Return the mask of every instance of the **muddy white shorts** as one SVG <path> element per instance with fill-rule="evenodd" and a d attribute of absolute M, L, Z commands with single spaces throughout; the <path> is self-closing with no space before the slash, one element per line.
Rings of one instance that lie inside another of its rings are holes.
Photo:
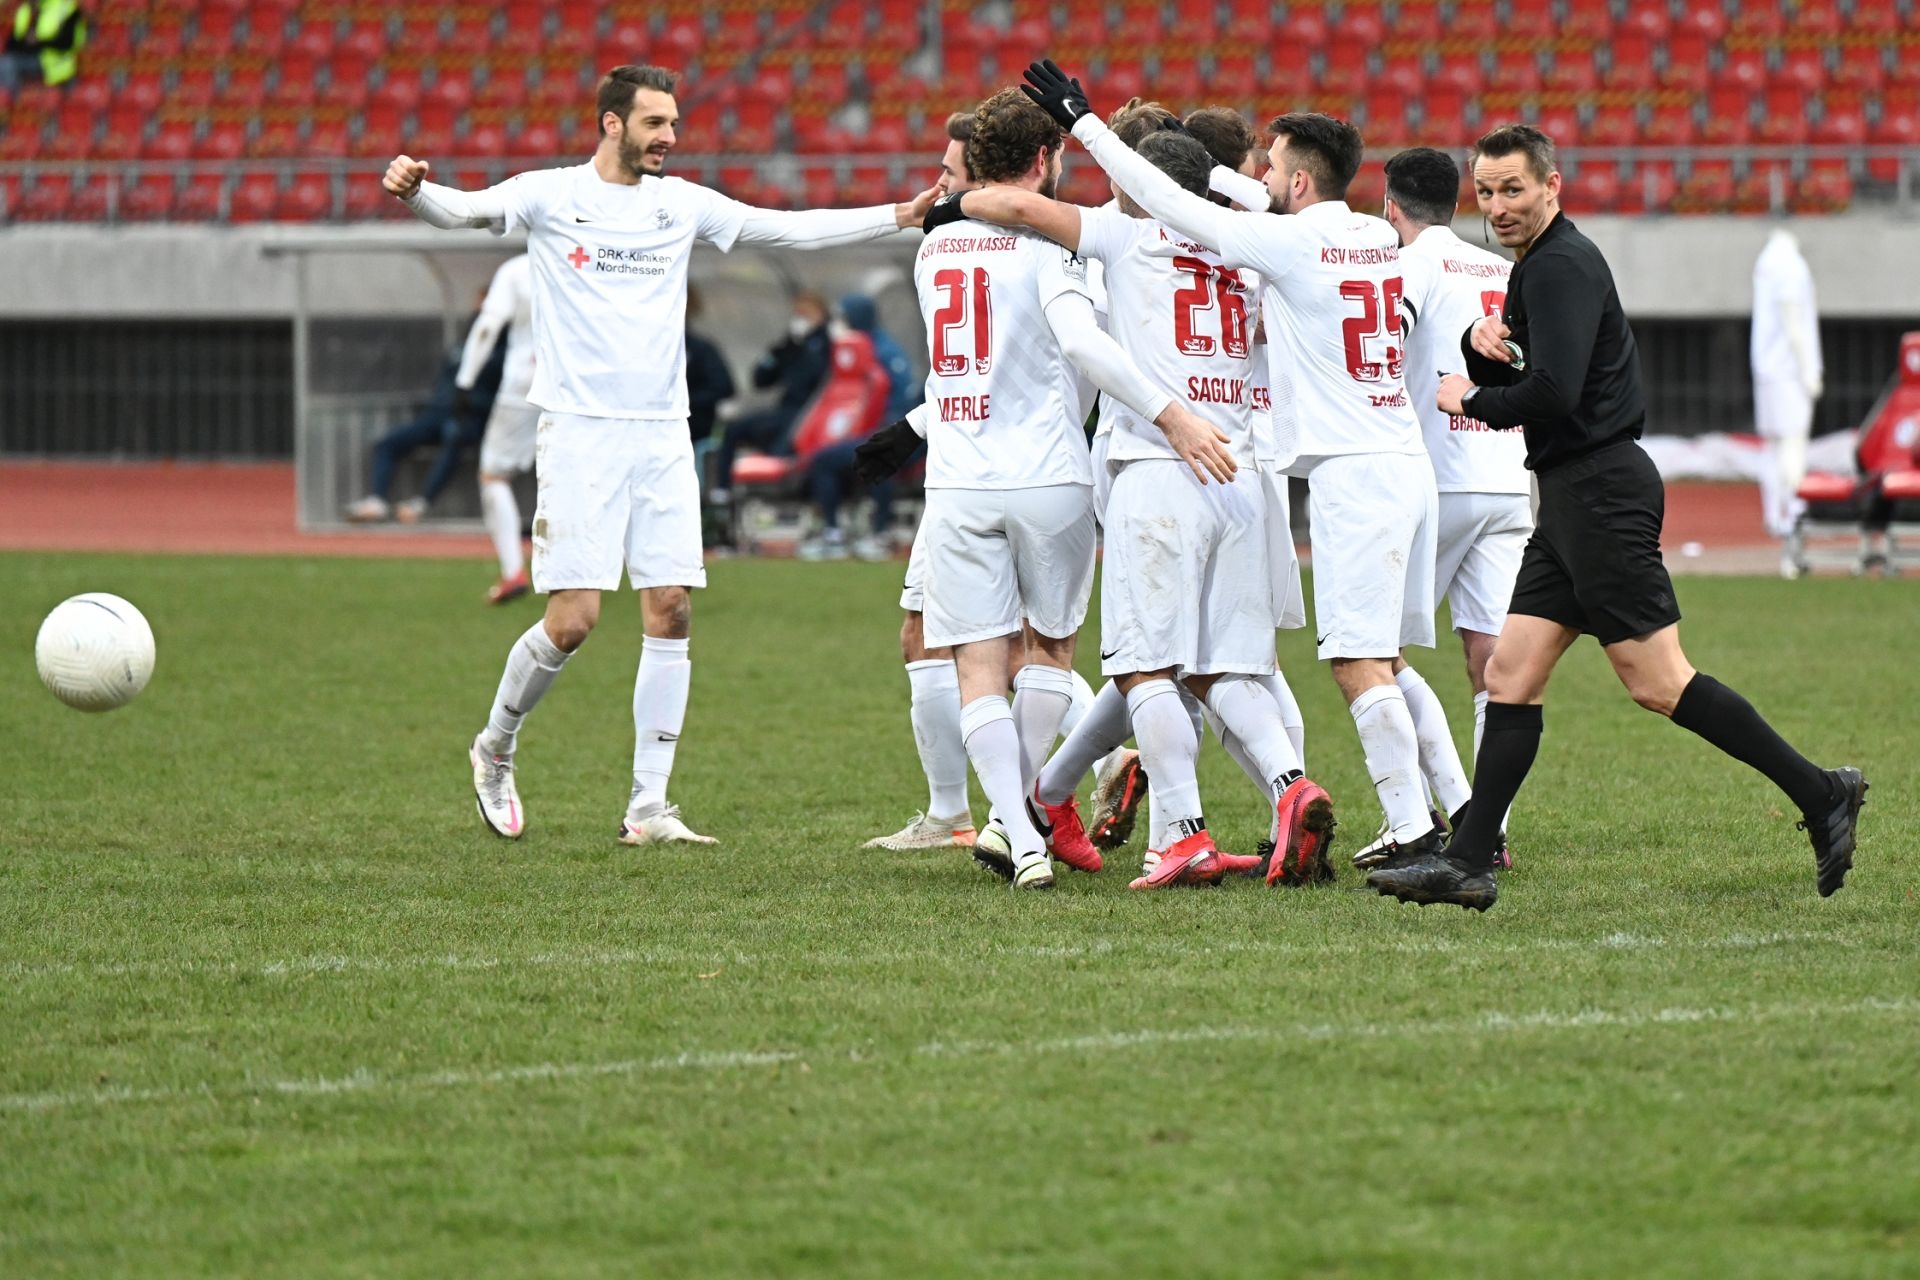
<path fill-rule="evenodd" d="M 664 586 L 705 587 L 706 581 L 702 550 L 698 484 L 686 420 L 613 419 L 544 412 L 539 419 L 536 451 L 537 503 L 533 526 L 532 576 L 536 591 L 619 588 L 623 566 L 635 589 Z"/>
<path fill-rule="evenodd" d="M 479 471 L 483 474 L 506 476 L 525 472 L 534 465 L 538 422 L 542 412 L 537 407 L 522 401 L 502 397 L 495 400 L 486 425 L 479 450 Z"/>
<path fill-rule="evenodd" d="M 1306 626 L 1306 609 L 1300 562 L 1291 527 L 1289 479 L 1277 464 L 1259 463 L 1257 469 L 1264 496 L 1267 563 L 1271 579 L 1272 624 L 1275 629 L 1297 629 Z M 1243 475 L 1241 483 L 1250 477 Z"/>
<path fill-rule="evenodd" d="M 1186 462 L 1171 459 L 1130 461 L 1117 466 L 1106 514 L 1102 587 L 1102 672 L 1109 676 L 1176 668 L 1183 674 L 1271 674 L 1275 661 L 1264 492 L 1254 471 L 1244 468 L 1234 483 L 1201 485 Z"/>
<path fill-rule="evenodd" d="M 1407 645 L 1431 647 L 1436 641 L 1433 620 L 1437 496 L 1431 461 L 1422 454 L 1352 454 L 1322 458 L 1308 473 L 1311 548 L 1314 574 L 1314 615 L 1319 658 L 1391 658 Z"/>
<path fill-rule="evenodd" d="M 1499 635 L 1511 601 L 1524 549 L 1533 527 L 1528 494 L 1457 492 L 1438 495 L 1438 532 L 1436 559 L 1435 598 L 1448 600 L 1453 628 Z"/>
<path fill-rule="evenodd" d="M 929 649 L 971 643 L 1020 631 L 1023 617 L 1043 636 L 1056 639 L 1075 635 L 1084 620 L 1091 594 L 1096 538 L 1091 487 L 1083 485 L 1060 485 L 1004 490 L 928 489 L 922 526 L 926 552 L 924 591 L 924 643 Z"/>

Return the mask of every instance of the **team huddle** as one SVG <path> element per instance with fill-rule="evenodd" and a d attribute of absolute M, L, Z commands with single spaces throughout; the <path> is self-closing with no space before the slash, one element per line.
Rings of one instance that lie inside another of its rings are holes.
<path fill-rule="evenodd" d="M 468 751 L 480 815 L 503 837 L 525 829 L 513 762 L 519 726 L 591 630 L 623 567 L 641 595 L 646 634 L 636 683 L 634 780 L 620 839 L 703 842 L 665 796 L 689 690 L 690 588 L 704 585 L 681 342 L 691 243 L 825 247 L 922 227 L 913 277 L 930 345 L 925 403 L 861 447 L 862 474 L 880 479 L 926 447 L 926 507 L 907 572 L 902 641 L 929 804 L 904 830 L 869 843 L 891 849 L 958 847 L 1017 889 L 1052 888 L 1056 864 L 1097 873 L 1146 807 L 1148 834 L 1137 890 L 1214 883 L 1233 873 L 1291 886 L 1332 879 L 1333 799 L 1306 775 L 1300 706 L 1275 662 L 1275 630 L 1308 623 L 1287 505 L 1289 476 L 1309 482 L 1315 640 L 1349 708 L 1383 816 L 1377 837 L 1353 856 L 1382 894 L 1490 907 L 1511 795 L 1478 807 L 1439 699 L 1402 655 L 1434 642 L 1437 599 L 1447 597 L 1475 691 L 1475 755 L 1486 720 L 1509 755 L 1540 699 L 1513 706 L 1487 676 L 1522 577 L 1554 635 L 1596 634 L 1637 699 L 1627 648 L 1590 621 L 1603 572 L 1556 558 L 1545 504 L 1534 541 L 1522 418 L 1490 422 L 1473 412 L 1489 386 L 1527 370 L 1526 325 L 1507 297 L 1513 264 L 1452 235 L 1460 171 L 1446 152 L 1416 147 L 1388 161 L 1385 218 L 1354 212 L 1343 198 L 1363 159 L 1359 131 L 1325 114 L 1281 115 L 1265 148 L 1237 112 L 1131 102 L 1102 123 L 1077 83 L 1046 62 L 949 123 L 939 184 L 902 204 L 796 214 L 755 209 L 662 173 L 678 125 L 674 77 L 654 67 L 616 67 L 599 88 L 600 146 L 588 165 L 524 174 L 476 194 L 425 183 L 426 164 L 400 156 L 385 185 L 432 225 L 528 231 L 539 426 L 532 584 L 549 597 L 546 616 L 514 644 L 486 726 Z M 1685 692 L 1667 714 L 1776 778 L 1810 819 L 1823 894 L 1845 874 L 1865 779 L 1721 743 L 1745 701 L 1685 666 Z M 1269 839 L 1250 856 L 1218 850 L 1207 830 L 1195 765 L 1208 726 L 1271 810 Z M 1539 169 L 1541 134 L 1519 126 L 1480 140 L 1472 174 L 1483 206 L 1529 208 L 1505 174 Z M 1053 199 L 1069 132 L 1110 176 L 1114 201 L 1091 209 Z M 1102 546 L 1100 691 L 1071 670 Z M 977 832 L 966 800 L 969 763 L 992 809 Z M 1092 769 L 1096 808 L 1083 822 L 1074 793 Z M 1679 617 L 1664 618 L 1627 638 L 1661 640 Z"/>

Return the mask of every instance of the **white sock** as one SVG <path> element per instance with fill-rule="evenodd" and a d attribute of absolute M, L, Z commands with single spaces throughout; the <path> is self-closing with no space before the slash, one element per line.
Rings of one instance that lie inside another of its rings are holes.
<path fill-rule="evenodd" d="M 1015 856 L 1043 849 L 1045 844 L 1026 816 L 1025 797 L 1020 771 L 1020 744 L 1012 710 L 1004 696 L 990 695 L 966 703 L 961 710 L 961 729 L 965 748 L 986 796 L 1008 834 Z"/>
<path fill-rule="evenodd" d="M 1136 685 L 1126 698 L 1129 715 L 1145 768 L 1155 785 L 1156 801 L 1149 847 L 1163 852 L 1172 842 L 1204 826 L 1197 780 L 1198 740 L 1173 680 L 1155 679 Z"/>
<path fill-rule="evenodd" d="M 480 486 L 480 500 L 485 528 L 493 541 L 499 561 L 501 578 L 512 578 L 522 571 L 524 564 L 519 508 L 510 482 L 503 479 L 483 481 Z"/>
<path fill-rule="evenodd" d="M 663 805 L 680 735 L 683 728 L 690 688 L 691 667 L 687 640 L 646 636 L 643 644 L 634 691 L 633 706 L 636 737 L 633 771 L 634 787 L 630 812 L 643 813 Z"/>
<path fill-rule="evenodd" d="M 1291 775 L 1300 772 L 1300 763 L 1281 721 L 1279 708 L 1263 684 L 1250 676 L 1228 675 L 1220 678 L 1209 688 L 1205 701 L 1208 708 L 1218 718 L 1223 739 L 1229 734 L 1235 738 L 1259 775 L 1270 786 Z"/>
<path fill-rule="evenodd" d="M 1029 787 L 1036 778 L 1052 750 L 1072 701 L 1074 676 L 1070 671 L 1029 662 L 1016 676 L 1012 712 L 1019 742 L 1021 777 Z"/>
<path fill-rule="evenodd" d="M 1073 794 L 1090 767 L 1123 744 L 1130 732 L 1126 699 L 1112 681 L 1107 681 L 1065 736 L 1061 744 L 1041 770 L 1038 779 L 1038 791 L 1041 799 L 1049 803 L 1061 803 Z"/>
<path fill-rule="evenodd" d="M 1432 828 L 1419 766 L 1419 742 L 1405 697 L 1396 683 L 1366 689 L 1348 707 L 1358 730 L 1365 760 L 1387 819 L 1390 836 L 1396 841 L 1409 842 L 1424 836 Z"/>
<path fill-rule="evenodd" d="M 1424 678 L 1409 665 L 1396 675 L 1396 683 L 1402 692 L 1415 725 L 1421 770 L 1441 810 L 1448 816 L 1458 812 L 1471 797 L 1471 787 L 1457 753 L 1443 706 Z"/>
<path fill-rule="evenodd" d="M 1094 704 L 1096 693 L 1087 680 L 1076 671 L 1069 669 L 1068 674 L 1071 684 L 1069 708 L 1059 727 L 1059 732 L 1062 737 L 1070 735 Z"/>
<path fill-rule="evenodd" d="M 944 819 L 970 817 L 967 778 L 968 760 L 960 729 L 961 713 L 957 672 L 953 659 L 916 661 L 905 665 L 911 688 L 910 716 L 916 743 L 929 791 L 927 815 Z"/>
<path fill-rule="evenodd" d="M 1273 674 L 1255 678 L 1267 689 L 1279 708 L 1282 721 L 1295 754 L 1304 772 L 1304 719 L 1298 701 L 1283 674 L 1276 670 Z"/>
<path fill-rule="evenodd" d="M 1478 757 L 1484 732 L 1488 704 L 1490 700 L 1490 694 L 1484 690 L 1475 694 L 1473 698 L 1474 708 L 1473 754 L 1476 771 Z"/>
<path fill-rule="evenodd" d="M 1278 826 L 1278 810 L 1273 804 L 1273 784 L 1271 779 L 1263 776 L 1260 767 L 1237 737 L 1225 728 L 1211 710 L 1205 710 L 1206 721 L 1231 759 L 1237 764 L 1253 783 L 1269 811 L 1269 840 L 1277 840 Z"/>
<path fill-rule="evenodd" d="M 487 725 L 480 736 L 482 746 L 494 755 L 511 756 L 515 750 L 517 733 L 525 717 L 541 699 L 570 656 L 553 643 L 546 632 L 543 620 L 534 623 L 515 643 L 510 652 Z"/>

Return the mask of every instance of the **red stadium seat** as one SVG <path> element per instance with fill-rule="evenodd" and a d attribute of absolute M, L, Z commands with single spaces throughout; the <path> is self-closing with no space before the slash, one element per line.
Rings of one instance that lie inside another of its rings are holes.
<path fill-rule="evenodd" d="M 23 189 L 16 203 L 13 216 L 20 221 L 59 221 L 67 218 L 69 201 L 72 191 L 72 178 L 64 173 L 38 175 L 30 186 Z"/>
<path fill-rule="evenodd" d="M 1336 36 L 1376 45 L 1388 37 L 1389 29 L 1382 8 L 1377 2 L 1344 3 Z M 1403 38 L 1395 31 L 1396 38 Z"/>
<path fill-rule="evenodd" d="M 1197 58 L 1190 56 L 1160 57 L 1158 74 L 1154 77 L 1157 92 L 1164 95 L 1166 100 L 1184 105 L 1205 99 L 1207 87 Z"/>
<path fill-rule="evenodd" d="M 371 60 L 363 60 L 356 55 L 342 54 L 336 56 L 329 65 L 326 83 L 319 88 L 316 101 L 326 106 L 346 111 L 356 111 L 364 106 L 368 96 L 374 64 Z"/>
<path fill-rule="evenodd" d="M 1625 6 L 1625 10 L 1617 31 L 1621 34 L 1630 33 L 1651 41 L 1660 41 L 1668 36 L 1671 25 L 1666 4 L 1640 3 L 1630 3 Z"/>
<path fill-rule="evenodd" d="M 1370 43 L 1352 40 L 1343 33 L 1333 40 L 1326 49 L 1324 67 L 1316 85 L 1320 92 L 1344 95 L 1359 95 L 1367 89 L 1372 78 L 1369 66 Z"/>
<path fill-rule="evenodd" d="M 1356 175 L 1347 192 L 1346 203 L 1356 211 L 1377 215 L 1381 214 L 1385 192 L 1385 174 L 1380 165 L 1364 165 Z"/>
<path fill-rule="evenodd" d="M 274 208 L 274 217 L 281 221 L 321 221 L 331 216 L 334 202 L 333 180 L 326 174 L 304 174 L 296 176 L 279 195 Z"/>
<path fill-rule="evenodd" d="M 103 129 L 94 143 L 90 153 L 91 157 L 106 160 L 130 160 L 142 154 L 149 120 L 149 114 L 137 108 L 117 107 L 108 115 Z"/>
<path fill-rule="evenodd" d="M 559 155 L 562 149 L 559 129 L 552 123 L 544 120 L 527 123 L 513 136 L 508 153 L 519 156 L 533 156 L 546 157 Z"/>
<path fill-rule="evenodd" d="M 502 48 L 526 50 L 537 48 L 544 43 L 548 6 L 523 0 L 514 0 L 505 7 L 503 20 L 504 28 Z"/>
<path fill-rule="evenodd" d="M 1748 89 L 1740 86 L 1714 88 L 1709 91 L 1704 119 L 1699 136 L 1701 144 L 1717 146 L 1744 145 L 1751 136 L 1750 109 L 1753 100 Z"/>
<path fill-rule="evenodd" d="M 1327 44 L 1331 32 L 1325 13 L 1316 6 L 1295 5 L 1290 7 L 1284 19 L 1271 31 L 1269 49 L 1275 45 L 1290 46 L 1297 49 L 1318 50 Z"/>
<path fill-rule="evenodd" d="M 1866 144 L 1868 133 L 1865 105 L 1859 95 L 1845 90 L 1830 90 L 1824 97 L 1821 117 L 1811 130 L 1810 137 L 1814 143 L 1822 145 L 1857 147 Z"/>
<path fill-rule="evenodd" d="M 1540 42 L 1549 41 L 1560 28 L 1555 19 L 1550 0 L 1511 0 L 1506 28 L 1507 37 L 1514 40 Z M 1605 38 L 1605 29 L 1596 35 L 1589 34 L 1588 38 Z M 1569 17 L 1580 7 L 1576 1 Z M 1395 33 L 1397 38 L 1404 38 L 1397 29 Z M 1601 14 L 1607 12 L 1602 5 Z"/>
<path fill-rule="evenodd" d="M 1100 79 L 1103 89 L 1112 94 L 1115 100 L 1123 101 L 1135 96 L 1148 96 L 1150 88 L 1144 66 L 1140 61 L 1132 59 L 1109 59 Z"/>
<path fill-rule="evenodd" d="M 1719 41 L 1728 30 L 1729 20 L 1722 0 L 1682 0 L 1676 25 L 1677 29 L 1697 34 L 1711 41 Z"/>
<path fill-rule="evenodd" d="M 1569 181 L 1567 194 L 1563 199 L 1563 205 L 1577 212 L 1610 212 L 1621 200 L 1621 182 L 1618 166 L 1612 162 L 1582 161 Z"/>
<path fill-rule="evenodd" d="M 1709 65 L 1710 41 L 1696 32 L 1682 31 L 1671 37 L 1664 47 L 1665 58 L 1660 68 L 1658 78 L 1661 87 L 1678 90 L 1697 95 L 1705 91 L 1710 80 Z"/>
<path fill-rule="evenodd" d="M 1810 130 L 1808 115 L 1809 102 L 1805 91 L 1791 87 L 1777 87 L 1768 90 L 1763 99 L 1760 122 L 1755 135 L 1757 141 L 1765 145 L 1802 145 L 1807 141 Z"/>
<path fill-rule="evenodd" d="M 42 153 L 44 128 L 40 118 L 24 112 L 16 112 L 8 119 L 4 133 L 0 133 L 0 161 L 23 161 L 37 158 Z"/>
<path fill-rule="evenodd" d="M 1732 205 L 1736 186 L 1732 162 L 1728 160 L 1711 159 L 1694 161 L 1674 200 L 1674 207 L 1680 212 L 1717 212 L 1726 210 Z"/>
<path fill-rule="evenodd" d="M 1222 45 L 1227 48 L 1269 48 L 1274 39 L 1274 22 L 1276 6 L 1257 0 L 1230 0 L 1229 7 L 1230 15 L 1220 37 Z M 1325 23 L 1322 17 L 1320 31 L 1321 44 L 1325 39 Z"/>
<path fill-rule="evenodd" d="M 1780 160 L 1759 160 L 1752 162 L 1746 174 L 1739 178 L 1736 184 L 1732 207 L 1735 212 L 1749 215 L 1785 211 L 1793 186 L 1790 162 Z"/>
<path fill-rule="evenodd" d="M 279 119 L 264 124 L 248 143 L 247 155 L 259 158 L 274 158 L 296 155 L 302 150 L 300 127 L 290 119 Z"/>
<path fill-rule="evenodd" d="M 1881 88 L 1886 78 L 1885 50 L 1879 43 L 1867 44 L 1844 44 L 1838 48 L 1836 65 L 1832 77 L 1832 83 L 1872 92 Z"/>
<path fill-rule="evenodd" d="M 165 175 L 144 175 L 127 181 L 122 189 L 119 202 L 119 217 L 132 221 L 154 221 L 170 217 L 173 211 L 174 191 L 174 179 Z"/>
<path fill-rule="evenodd" d="M 299 53 L 317 61 L 328 56 L 335 48 L 338 38 L 338 24 L 333 20 L 316 18 L 305 21 L 283 47 L 282 53 Z"/>
<path fill-rule="evenodd" d="M 475 99 L 471 78 L 466 72 L 442 69 L 436 77 L 432 85 L 423 90 L 419 106 L 422 111 L 441 109 L 456 114 L 467 109 Z"/>
<path fill-rule="evenodd" d="M 1770 78 L 1770 83 L 1777 87 L 1785 87 L 1803 94 L 1815 94 L 1827 83 L 1828 75 L 1822 49 L 1814 47 L 1797 47 L 1784 50 L 1779 64 Z"/>
<path fill-rule="evenodd" d="M 1769 77 L 1764 51 L 1756 46 L 1725 49 L 1722 65 L 1713 80 L 1717 86 L 1757 92 Z"/>
<path fill-rule="evenodd" d="M 1490 44 L 1502 36 L 1501 23 L 1492 0 L 1461 0 L 1455 5 L 1452 19 L 1447 26 L 1446 39 L 1453 41 L 1471 42 L 1478 45 Z"/>
<path fill-rule="evenodd" d="M 1390 39 L 1423 46 L 1437 44 L 1445 35 L 1439 4 L 1431 0 L 1406 0 L 1397 7 L 1395 20 L 1389 33 Z M 1546 0 L 1519 0 L 1520 4 L 1547 7 Z"/>
<path fill-rule="evenodd" d="M 74 184 L 68 202 L 66 216 L 74 221 L 100 221 L 106 219 L 115 205 L 118 192 L 113 175 L 92 173 Z"/>
<path fill-rule="evenodd" d="M 876 47 L 898 52 L 918 49 L 923 42 L 922 22 L 926 12 L 926 5 L 920 0 L 879 0 L 875 7 L 875 26 L 870 36 L 870 43 Z"/>
<path fill-rule="evenodd" d="M 159 72 L 135 72 L 128 76 L 118 92 L 113 95 L 114 105 L 125 108 L 131 108 L 150 113 L 157 111 L 169 97 L 163 77 Z M 69 101 L 81 100 L 70 92 Z"/>
<path fill-rule="evenodd" d="M 1891 93 L 1882 105 L 1880 117 L 1869 131 L 1870 144 L 1881 147 L 1901 146 L 1920 149 L 1920 103 L 1896 98 Z M 1892 183 L 1900 179 L 1901 161 L 1897 156 L 1871 158 L 1867 163 L 1867 173 L 1875 182 Z"/>
<path fill-rule="evenodd" d="M 1556 53 L 1552 65 L 1545 70 L 1544 82 L 1549 89 L 1561 93 L 1586 94 L 1598 90 L 1600 79 L 1593 54 L 1587 50 L 1563 49 Z"/>
<path fill-rule="evenodd" d="M 495 43 L 491 17 L 468 13 L 456 15 L 450 27 L 445 32 L 440 46 L 446 53 L 476 57 L 490 52 Z"/>
<path fill-rule="evenodd" d="M 147 139 L 142 151 L 143 156 L 148 159 L 166 161 L 177 161 L 186 159 L 193 154 L 194 125 L 186 120 L 163 120 L 156 125 L 151 137 Z"/>
<path fill-rule="evenodd" d="M 1122 0 L 1117 9 L 1117 19 L 1109 29 L 1111 37 L 1133 47 L 1158 47 L 1168 38 L 1162 9 L 1157 0 Z"/>
<path fill-rule="evenodd" d="M 1739 8 L 1732 21 L 1732 30 L 1743 35 L 1762 36 L 1778 36 L 1784 34 L 1786 27 L 1785 6 L 1775 3 L 1769 3 L 1764 0 L 1746 0 Z"/>
<path fill-rule="evenodd" d="M 264 68 L 256 66 L 239 66 L 230 69 L 218 92 L 217 102 L 224 106 L 251 111 L 261 107 L 267 95 L 267 82 Z"/>
<path fill-rule="evenodd" d="M 1636 145 L 1640 141 L 1641 128 L 1637 109 L 1631 106 L 1605 105 L 1596 109 L 1587 127 L 1580 136 L 1583 144 L 1601 147 L 1619 148 Z"/>
<path fill-rule="evenodd" d="M 1542 108 L 1535 117 L 1535 125 L 1560 145 L 1569 145 L 1580 136 L 1581 126 L 1577 111 L 1569 105 L 1555 105 Z"/>
<path fill-rule="evenodd" d="M 1804 35 L 1827 36 L 1839 34 L 1846 25 L 1839 8 L 1832 0 L 1800 0 L 1794 7 L 1790 27 L 1793 33 Z"/>
<path fill-rule="evenodd" d="M 376 105 L 394 108 L 401 111 L 411 111 L 419 102 L 422 94 L 420 77 L 417 71 L 390 66 L 385 72 L 380 84 L 373 89 L 368 98 L 369 107 Z"/>
<path fill-rule="evenodd" d="M 304 52 L 289 52 L 277 66 L 274 82 L 267 95 L 267 104 L 273 108 L 303 109 L 311 106 L 315 100 L 318 62 Z"/>
<path fill-rule="evenodd" d="M 195 158 L 210 160 L 227 160 L 239 158 L 246 151 L 246 135 L 244 126 L 234 121 L 216 121 L 208 124 L 194 146 Z"/>
<path fill-rule="evenodd" d="M 1895 34 L 1901 30 L 1902 22 L 1897 0 L 1854 0 L 1851 9 L 1849 27 L 1853 32 L 1879 34 Z"/>
<path fill-rule="evenodd" d="M 184 22 L 177 16 L 168 15 L 160 18 L 150 24 L 136 46 L 139 55 L 157 64 L 178 60 L 185 51 L 187 43 Z"/>
<path fill-rule="evenodd" d="M 1244 53 L 1220 53 L 1215 56 L 1213 76 L 1208 80 L 1209 96 L 1244 104 L 1257 94 L 1259 79 L 1252 55 Z"/>
<path fill-rule="evenodd" d="M 1652 89 L 1655 85 L 1654 38 L 1639 32 L 1629 33 L 1623 32 L 1616 37 L 1610 52 L 1609 63 L 1604 82 L 1609 89 L 1619 91 L 1640 91 Z M 1642 6 L 1635 6 L 1636 11 Z"/>
<path fill-rule="evenodd" d="M 1608 0 L 1568 0 L 1567 16 L 1562 32 L 1567 38 L 1604 43 L 1611 40 L 1613 33 L 1613 18 Z"/>
<path fill-rule="evenodd" d="M 1462 49 L 1456 52 L 1443 53 L 1434 69 L 1429 85 L 1432 90 L 1449 92 L 1462 97 L 1475 96 L 1488 81 L 1478 50 Z"/>
<path fill-rule="evenodd" d="M 350 57 L 370 62 L 379 62 L 389 51 L 389 41 L 384 20 L 359 20 L 351 23 L 346 33 L 339 41 L 329 55 L 336 65 L 341 57 Z"/>
<path fill-rule="evenodd" d="M 345 120 L 340 118 L 328 119 L 316 118 L 311 125 L 304 149 L 305 154 L 322 158 L 344 158 L 349 152 L 349 132 Z"/>
<path fill-rule="evenodd" d="M 222 212 L 222 196 L 225 179 L 222 174 L 197 174 L 187 179 L 175 194 L 172 206 L 173 219 L 184 221 L 210 221 L 218 219 Z"/>
<path fill-rule="evenodd" d="M 382 156 L 390 158 L 407 145 L 411 145 L 404 136 L 405 111 L 391 105 L 370 104 L 362 114 L 360 128 L 351 134 L 349 144 L 351 153 L 358 156 Z"/>
<path fill-rule="evenodd" d="M 1840 212 L 1851 204 L 1853 196 L 1853 181 L 1844 160 L 1817 160 L 1812 162 L 1807 173 L 1795 184 L 1789 200 L 1789 208 L 1794 212 L 1819 214 Z"/>
<path fill-rule="evenodd" d="M 1682 147 L 1692 145 L 1697 133 L 1692 106 L 1668 103 L 1654 107 L 1643 130 L 1642 137 L 1647 146 Z"/>
<path fill-rule="evenodd" d="M 1425 54 L 1420 52 L 1400 52 L 1384 57 L 1380 74 L 1372 82 L 1372 89 L 1392 91 L 1396 95 L 1419 95 L 1432 79 Z"/>

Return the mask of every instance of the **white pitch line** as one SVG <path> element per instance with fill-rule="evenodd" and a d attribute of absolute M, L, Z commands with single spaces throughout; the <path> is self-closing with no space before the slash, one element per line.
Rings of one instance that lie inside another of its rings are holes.
<path fill-rule="evenodd" d="M 376 1093 L 413 1093 L 494 1085 L 650 1076 L 685 1071 L 721 1072 L 797 1063 L 804 1067 L 924 1058 L 1025 1057 L 1065 1053 L 1114 1052 L 1153 1046 L 1228 1042 L 1320 1044 L 1348 1040 L 1421 1039 L 1544 1031 L 1553 1032 L 1822 1019 L 1873 1014 L 1920 1015 L 1920 998 L 1898 997 L 1835 1002 L 1799 1002 L 1747 1007 L 1671 1007 L 1645 1010 L 1588 1008 L 1569 1011 L 1489 1012 L 1469 1019 L 1178 1028 L 1147 1028 L 1032 1040 L 928 1042 L 899 1051 L 864 1047 L 820 1051 L 788 1050 L 691 1051 L 664 1056 L 570 1063 L 539 1063 L 506 1068 L 450 1070 L 393 1077 L 362 1068 L 342 1076 L 242 1081 L 238 1084 L 143 1088 L 111 1087 L 89 1090 L 0 1095 L 0 1112 L 39 1113 L 78 1107 L 195 1100 L 239 1100 L 267 1095 L 320 1097 Z"/>
<path fill-rule="evenodd" d="M 11 980 L 77 976 L 91 980 L 124 977 L 256 977 L 273 978 L 432 971 L 465 972 L 544 968 L 601 969 L 687 965 L 705 970 L 721 967 L 845 966 L 938 961 L 942 954 L 925 950 L 844 950 L 757 954 L 665 947 L 558 950 L 519 955 L 440 955 L 388 957 L 321 954 L 250 963 L 191 959 L 144 961 L 86 965 L 62 962 L 0 966 L 0 977 Z M 1210 954 L 1376 955 L 1381 954 L 1499 956 L 1550 952 L 1747 949 L 1801 943 L 1850 947 L 1862 940 L 1852 933 L 1782 932 L 1668 938 L 1617 932 L 1597 938 L 1541 938 L 1492 943 L 1468 938 L 1347 938 L 1316 943 L 1279 940 L 1218 940 L 1197 946 L 1188 940 L 1141 938 L 1124 941 L 1045 945 L 990 944 L 951 953 L 946 958 L 954 965 L 974 965 L 982 954 L 1043 960 L 1075 959 L 1113 954 L 1175 954 L 1200 957 Z"/>

